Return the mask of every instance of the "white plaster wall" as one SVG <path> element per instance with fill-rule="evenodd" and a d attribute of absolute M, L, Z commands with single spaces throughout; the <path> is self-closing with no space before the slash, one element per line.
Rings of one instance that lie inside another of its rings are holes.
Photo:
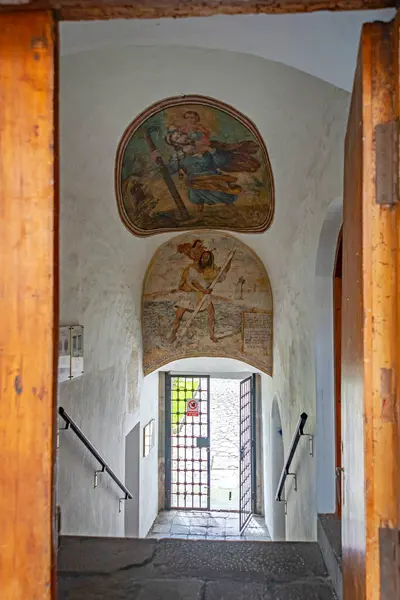
<path fill-rule="evenodd" d="M 64 324 L 72 320 L 86 325 L 86 373 L 82 381 L 61 385 L 61 404 L 78 416 L 118 471 L 123 471 L 123 450 L 120 443 L 136 417 L 126 416 L 133 403 L 127 391 L 127 369 L 139 343 L 139 324 L 141 281 L 154 250 L 173 234 L 160 235 L 145 240 L 136 238 L 127 232 L 118 217 L 114 191 L 114 160 L 119 139 L 129 122 L 151 103 L 171 95 L 197 93 L 212 96 L 231 104 L 255 122 L 267 144 L 275 178 L 276 210 L 272 227 L 262 235 L 242 235 L 238 236 L 258 253 L 269 273 L 274 296 L 274 378 L 263 378 L 265 419 L 270 419 L 272 398 L 278 393 L 286 451 L 300 413 L 304 410 L 310 415 L 310 429 L 314 430 L 316 409 L 314 350 L 315 264 L 320 231 L 329 203 L 341 194 L 344 131 L 348 107 L 348 94 L 318 79 L 288 67 L 252 56 L 225 51 L 175 47 L 124 47 L 63 56 L 61 66 L 62 282 L 61 317 Z M 99 500 L 100 492 L 71 485 L 72 457 L 83 470 L 81 453 L 62 450 L 59 496 L 66 512 L 68 529 L 79 529 L 78 522 L 99 532 L 93 517 L 101 509 L 109 512 L 102 532 L 121 533 L 118 518 L 110 516 L 114 500 Z M 298 492 L 288 489 L 287 539 L 316 539 L 316 461 L 308 457 L 308 448 L 305 443 L 298 456 Z"/>
<path fill-rule="evenodd" d="M 227 358 L 209 357 L 203 358 L 189 358 L 171 362 L 161 369 L 169 371 L 173 374 L 204 374 L 223 379 L 242 379 L 246 378 L 252 373 L 259 373 L 258 369 L 241 361 Z"/>
<path fill-rule="evenodd" d="M 128 434 L 125 439 L 125 485 L 131 492 L 132 497 L 127 499 L 124 504 L 124 528 L 125 536 L 130 537 L 139 537 L 140 510 L 140 460 L 141 454 L 140 450 L 141 430 L 140 422 L 138 422 Z"/>
<path fill-rule="evenodd" d="M 271 496 L 270 501 L 272 509 L 269 521 L 272 523 L 269 530 L 273 541 L 285 541 L 286 537 L 285 526 L 286 522 L 285 511 L 285 489 L 281 495 L 281 502 L 275 500 L 276 493 L 279 483 L 285 460 L 282 435 L 282 425 L 279 410 L 278 402 L 275 398 L 272 405 L 270 424 L 270 461 L 271 479 L 272 485 L 270 490 Z"/>
<path fill-rule="evenodd" d="M 75 121 L 74 107 L 63 101 L 67 78 L 62 78 L 61 97 L 61 214 L 60 314 L 61 324 L 80 324 L 84 326 L 84 375 L 72 381 L 59 385 L 59 402 L 77 423 L 120 478 L 124 479 L 125 461 L 125 437 L 139 419 L 138 386 L 131 385 L 132 373 L 138 365 L 139 335 L 139 322 L 133 300 L 125 257 L 130 240 L 128 235 L 121 234 L 119 223 L 110 204 L 96 201 L 96 191 L 85 175 L 85 157 L 74 151 L 75 144 L 79 144 L 76 127 L 71 127 L 71 120 L 79 130 L 79 123 Z M 118 499 L 122 494 L 108 476 L 100 475 L 97 489 L 93 490 L 93 473 L 99 466 L 71 431 L 60 432 L 60 448 L 58 456 L 58 502 L 61 507 L 63 534 L 124 535 L 124 513 L 118 513 Z"/>
<path fill-rule="evenodd" d="M 141 425 L 142 431 L 146 424 L 152 419 L 154 419 L 155 428 L 154 433 L 154 440 L 155 444 L 147 457 L 143 457 L 143 434 L 141 438 L 141 478 L 140 501 L 140 524 L 139 533 L 140 537 L 145 537 L 152 525 L 158 513 L 158 431 L 159 424 L 158 417 L 159 391 L 159 383 L 158 372 L 154 372 L 144 378 L 140 405 Z"/>
<path fill-rule="evenodd" d="M 273 419 L 272 411 L 273 399 L 278 396 L 275 390 L 276 387 L 274 379 L 262 373 L 261 380 L 262 406 L 262 428 L 264 437 L 263 441 L 264 485 L 264 508 L 265 520 L 267 527 L 273 540 L 275 534 L 274 515 L 276 507 L 274 497 L 275 497 L 276 489 L 272 471 L 272 456 L 274 452 L 272 447 L 273 441 L 273 437 L 271 434 L 271 423 Z M 281 410 L 280 402 L 278 405 Z"/>

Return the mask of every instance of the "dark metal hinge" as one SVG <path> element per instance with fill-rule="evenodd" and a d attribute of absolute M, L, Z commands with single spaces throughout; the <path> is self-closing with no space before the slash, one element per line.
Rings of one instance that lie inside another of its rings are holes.
<path fill-rule="evenodd" d="M 380 559 L 380 596 L 381 600 L 392 600 L 396 598 L 400 598 L 400 529 L 384 528 L 379 529 Z"/>
<path fill-rule="evenodd" d="M 392 206 L 398 203 L 399 199 L 399 119 L 396 119 L 387 123 L 377 125 L 375 130 L 376 168 L 376 203 L 385 206 Z"/>

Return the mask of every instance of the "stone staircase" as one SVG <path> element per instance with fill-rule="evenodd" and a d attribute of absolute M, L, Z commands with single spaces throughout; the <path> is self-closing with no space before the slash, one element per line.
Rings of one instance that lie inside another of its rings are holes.
<path fill-rule="evenodd" d="M 63 537 L 60 542 L 59 557 L 58 600 L 334 600 L 335 596 L 318 543 L 197 541 L 174 539 L 161 540 L 124 538 Z"/>

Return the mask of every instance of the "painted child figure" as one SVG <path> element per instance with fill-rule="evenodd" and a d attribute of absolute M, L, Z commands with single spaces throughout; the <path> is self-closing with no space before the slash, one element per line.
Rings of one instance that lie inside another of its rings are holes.
<path fill-rule="evenodd" d="M 189 110 L 184 113 L 184 122 L 180 125 L 179 129 L 183 132 L 187 134 L 191 141 L 193 141 L 196 146 L 197 151 L 204 151 L 210 149 L 210 138 L 211 134 L 210 130 L 201 124 L 199 114 L 195 111 Z"/>

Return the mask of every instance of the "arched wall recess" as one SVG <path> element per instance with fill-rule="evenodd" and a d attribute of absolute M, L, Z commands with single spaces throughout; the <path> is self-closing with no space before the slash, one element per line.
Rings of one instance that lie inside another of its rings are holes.
<path fill-rule="evenodd" d="M 220 101 L 205 96 L 190 95 L 165 99 L 151 106 L 139 115 L 127 128 L 122 138 L 117 152 L 115 176 L 116 195 L 121 219 L 129 230 L 136 235 L 146 236 L 162 232 L 201 229 L 216 229 L 252 233 L 263 232 L 271 225 L 274 212 L 274 183 L 268 153 L 260 133 L 250 120 L 234 108 Z"/>
<path fill-rule="evenodd" d="M 272 523 L 273 529 L 272 533 L 274 541 L 284 541 L 286 538 L 285 508 L 283 502 L 276 502 L 275 495 L 277 489 L 284 464 L 284 450 L 282 426 L 278 400 L 275 396 L 272 406 L 270 425 L 270 448 L 271 490 L 272 512 Z"/>
<path fill-rule="evenodd" d="M 335 455 L 335 387 L 334 364 L 334 286 L 333 277 L 338 238 L 343 221 L 343 203 L 342 198 L 336 198 L 329 206 L 321 230 L 317 255 L 315 277 L 315 358 L 316 392 L 317 430 L 316 442 L 317 450 L 316 454 L 317 484 L 317 507 L 319 513 L 334 513 L 336 508 Z"/>
<path fill-rule="evenodd" d="M 197 236 L 187 233 L 176 237 L 161 245 L 153 256 L 144 279 L 142 298 L 143 368 L 145 375 L 172 361 L 193 357 L 219 357 L 241 360 L 272 376 L 273 358 L 272 354 L 273 302 L 270 281 L 264 266 L 258 256 L 246 245 L 238 239 L 228 234 L 206 231 Z"/>

